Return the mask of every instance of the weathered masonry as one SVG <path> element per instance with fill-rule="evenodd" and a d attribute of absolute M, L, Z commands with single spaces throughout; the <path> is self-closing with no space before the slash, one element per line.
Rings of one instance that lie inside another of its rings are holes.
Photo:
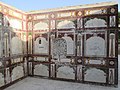
<path fill-rule="evenodd" d="M 46 77 L 52 79 L 63 80 L 67 80 L 75 82 L 87 83 L 91 83 L 117 86 L 118 84 L 118 25 L 118 4 L 114 2 L 98 3 L 97 4 L 85 5 L 66 7 L 53 9 L 43 10 L 38 11 L 24 12 L 15 8 L 0 2 L 0 59 L 0 87 L 3 88 L 15 83 L 15 82 L 28 76 L 35 76 Z"/>

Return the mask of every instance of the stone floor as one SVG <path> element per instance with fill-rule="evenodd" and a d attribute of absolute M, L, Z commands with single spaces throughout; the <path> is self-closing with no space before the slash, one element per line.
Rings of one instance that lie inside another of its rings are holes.
<path fill-rule="evenodd" d="M 84 84 L 71 82 L 60 81 L 52 80 L 37 78 L 33 78 L 29 77 L 25 79 L 5 89 L 6 90 L 120 90 L 120 82 L 119 80 L 119 84 L 118 88 L 112 87 L 110 87 L 95 85 Z"/>

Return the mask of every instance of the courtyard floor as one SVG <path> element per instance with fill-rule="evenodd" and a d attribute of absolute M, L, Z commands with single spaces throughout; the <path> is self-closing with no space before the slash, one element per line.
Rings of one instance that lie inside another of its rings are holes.
<path fill-rule="evenodd" d="M 6 90 L 120 90 L 120 80 L 119 83 L 118 88 L 112 87 L 108 87 L 104 86 L 94 85 L 84 84 L 71 82 L 61 81 L 52 80 L 37 78 L 32 77 L 29 77 L 25 78 L 26 79 L 20 81 L 17 83 L 5 89 Z"/>

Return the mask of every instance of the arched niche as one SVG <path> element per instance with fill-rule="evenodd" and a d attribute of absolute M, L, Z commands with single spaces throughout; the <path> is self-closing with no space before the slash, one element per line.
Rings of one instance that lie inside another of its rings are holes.
<path fill-rule="evenodd" d="M 67 44 L 65 39 L 61 38 L 57 38 L 53 40 L 52 54 L 52 57 L 60 61 L 62 59 L 66 58 L 67 52 Z"/>
<path fill-rule="evenodd" d="M 64 37 L 62 37 L 65 41 L 66 39 L 67 47 L 67 55 L 75 54 L 74 53 L 74 42 L 71 37 L 67 36 L 67 34 L 65 34 Z"/>
<path fill-rule="evenodd" d="M 22 43 L 21 39 L 17 37 L 13 37 L 11 40 L 11 50 L 12 54 L 22 54 Z"/>
<path fill-rule="evenodd" d="M 44 22 L 40 22 L 35 24 L 33 29 L 36 30 L 48 30 L 49 28 L 48 24 Z"/>
<path fill-rule="evenodd" d="M 21 66 L 16 66 L 18 67 L 14 67 L 14 69 L 12 71 L 12 81 L 16 80 L 24 76 L 24 74 L 23 67 Z"/>
<path fill-rule="evenodd" d="M 22 35 L 22 40 L 23 44 L 22 42 L 23 49 L 23 53 L 27 53 L 27 46 L 26 42 L 27 42 L 26 34 L 24 35 Z"/>
<path fill-rule="evenodd" d="M 4 26 L 7 26 L 8 27 L 10 23 L 8 22 L 10 21 L 8 17 L 9 16 L 5 16 L 5 14 L 3 19 L 4 21 Z"/>
<path fill-rule="evenodd" d="M 57 26 L 57 29 L 64 29 L 75 28 L 75 25 L 72 21 L 66 20 L 59 22 Z"/>
<path fill-rule="evenodd" d="M 61 66 L 63 67 L 59 67 L 57 70 L 58 72 L 57 73 L 57 77 L 60 78 L 71 79 L 75 79 L 75 76 L 73 68 L 71 68 L 68 66 Z"/>
<path fill-rule="evenodd" d="M 106 53 L 105 40 L 102 38 L 98 36 L 94 36 L 92 37 L 88 39 L 87 38 L 85 52 L 86 52 L 85 55 L 88 56 L 102 57 L 103 57 L 107 54 Z"/>
<path fill-rule="evenodd" d="M 107 22 L 103 19 L 96 18 L 88 20 L 85 24 L 85 28 L 89 28 L 98 27 L 107 27 Z"/>
<path fill-rule="evenodd" d="M 34 42 L 34 53 L 43 54 L 47 54 L 48 52 L 48 40 L 47 42 L 46 38 L 42 37 L 38 37 Z"/>
<path fill-rule="evenodd" d="M 39 65 L 35 65 L 34 70 L 34 75 L 49 76 L 49 74 L 48 67 L 46 65 L 40 64 Z"/>
<path fill-rule="evenodd" d="M 106 82 L 106 73 L 102 70 L 94 68 L 90 68 L 86 70 L 85 73 L 85 81 L 99 82 L 104 83 Z"/>
<path fill-rule="evenodd" d="M 28 53 L 31 54 L 32 54 L 32 35 L 29 35 L 28 38 Z"/>
<path fill-rule="evenodd" d="M 4 78 L 2 77 L 4 77 L 2 73 L 0 73 L 0 87 L 4 85 L 5 83 L 4 82 Z"/>
<path fill-rule="evenodd" d="M 9 23 L 10 21 L 10 27 L 18 29 L 22 29 L 22 22 L 18 20 L 14 19 L 10 19 Z"/>
<path fill-rule="evenodd" d="M 0 68 L 3 64 L 0 60 Z"/>

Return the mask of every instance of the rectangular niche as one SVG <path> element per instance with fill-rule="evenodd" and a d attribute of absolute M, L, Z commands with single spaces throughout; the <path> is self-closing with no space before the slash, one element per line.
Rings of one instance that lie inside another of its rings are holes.
<path fill-rule="evenodd" d="M 81 30 L 79 32 L 78 30 L 77 37 L 77 56 L 82 56 L 83 54 L 83 40 L 84 32 L 85 31 Z"/>
<path fill-rule="evenodd" d="M 77 79 L 78 81 L 82 81 L 83 80 L 82 75 L 83 75 L 82 72 L 82 65 L 78 65 L 77 68 Z"/>
<path fill-rule="evenodd" d="M 5 75 L 6 73 L 5 77 L 6 83 L 7 84 L 11 82 L 10 75 L 10 68 L 8 66 L 5 70 Z"/>
<path fill-rule="evenodd" d="M 97 68 L 85 67 L 84 72 L 84 81 L 95 82 L 102 83 L 106 83 L 106 69 L 101 68 Z"/>
<path fill-rule="evenodd" d="M 55 64 L 51 64 L 50 66 L 50 70 L 51 74 L 50 77 L 55 78 L 56 74 L 55 76 L 56 72 L 55 69 L 56 65 Z"/>
<path fill-rule="evenodd" d="M 114 79 L 115 75 L 115 69 L 111 68 L 109 68 L 109 82 L 107 83 L 112 84 L 116 83 L 115 82 L 115 77 Z"/>
<path fill-rule="evenodd" d="M 116 16 L 110 16 L 109 19 L 110 19 L 109 26 L 111 27 L 115 27 L 116 25 Z"/>
<path fill-rule="evenodd" d="M 115 44 L 116 39 L 116 35 L 115 32 L 117 31 L 113 30 L 110 30 L 109 35 L 109 57 L 115 57 L 115 56 L 116 51 L 115 53 L 116 50 L 115 46 L 116 42 Z"/>

